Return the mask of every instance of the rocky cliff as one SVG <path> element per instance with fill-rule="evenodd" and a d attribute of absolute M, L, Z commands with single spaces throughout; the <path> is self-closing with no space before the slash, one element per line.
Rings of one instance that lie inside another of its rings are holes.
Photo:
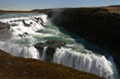
<path fill-rule="evenodd" d="M 59 26 L 63 27 L 75 34 L 82 37 L 86 40 L 87 40 L 104 48 L 110 51 L 112 51 L 111 55 L 114 57 L 116 63 L 120 68 L 120 63 L 119 65 L 120 59 L 120 41 L 120 15 L 118 9 L 117 10 L 116 12 L 113 12 L 114 8 L 117 8 L 115 7 L 103 7 L 99 8 L 76 8 L 60 9 L 53 12 L 49 13 L 49 17 L 53 20 L 51 21 L 58 26 Z M 119 10 L 120 8 L 118 6 Z"/>

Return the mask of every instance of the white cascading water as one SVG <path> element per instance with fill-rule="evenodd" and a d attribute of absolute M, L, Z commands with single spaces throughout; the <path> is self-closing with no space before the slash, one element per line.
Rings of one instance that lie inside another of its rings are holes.
<path fill-rule="evenodd" d="M 46 52 L 47 48 L 46 45 L 43 50 L 42 56 L 41 54 L 40 56 L 40 60 L 45 60 L 46 56 Z"/>
<path fill-rule="evenodd" d="M 92 53 L 85 53 L 87 54 L 83 53 L 74 51 L 71 49 L 65 48 L 61 47 L 63 48 L 59 48 L 57 49 L 55 54 L 54 55 L 53 62 L 60 64 L 62 64 L 66 66 L 72 67 L 79 70 L 86 71 L 90 73 L 96 74 L 97 75 L 102 76 L 108 79 L 116 79 L 118 74 L 117 75 L 116 69 L 113 68 L 113 64 L 111 62 L 113 61 L 108 61 L 105 57 L 105 56 L 96 55 Z"/>
<path fill-rule="evenodd" d="M 4 30 L 4 29 L 1 31 L 0 29 L 0 33 L 2 32 L 2 36 L 0 36 L 0 49 L 5 51 L 11 54 L 11 55 L 24 57 L 25 58 L 32 58 L 36 59 L 45 60 L 47 52 L 46 51 L 48 47 L 45 46 L 43 50 L 42 55 L 39 52 L 34 46 L 34 44 L 41 42 L 43 43 L 45 41 L 50 39 L 61 40 L 67 43 L 67 45 L 70 45 L 70 47 L 66 46 L 66 47 L 57 48 L 56 51 L 53 56 L 52 62 L 65 65 L 79 70 L 84 71 L 98 75 L 104 77 L 108 79 L 119 79 L 118 77 L 118 73 L 116 69 L 116 66 L 114 62 L 112 57 L 111 56 L 108 60 L 104 55 L 96 54 L 94 52 L 87 50 L 82 43 L 80 44 L 79 44 L 72 38 L 68 35 L 61 32 L 56 26 L 50 25 L 48 20 L 47 19 L 47 15 L 43 14 L 39 14 L 41 15 L 33 15 L 25 17 L 21 17 L 3 18 L 0 19 L 0 22 L 9 24 L 10 25 L 10 29 Z M 72 48 L 76 47 L 75 50 Z M 80 46 L 77 46 L 78 45 Z M 80 51 L 77 51 L 78 50 Z M 82 52 L 83 51 L 85 52 Z"/>
<path fill-rule="evenodd" d="M 39 57 L 39 53 L 37 49 L 33 46 L 28 46 L 30 47 L 25 46 L 21 46 L 14 44 L 4 42 L 0 42 L 0 49 L 5 51 L 9 53 L 14 56 L 18 56 L 26 58 L 28 58 L 41 59 Z"/>
<path fill-rule="evenodd" d="M 46 17 L 47 19 L 47 15 L 41 15 L 43 16 L 38 16 L 28 17 L 14 18 L 1 19 L 0 22 L 5 23 L 7 23 L 11 25 L 11 24 L 15 24 L 15 26 L 11 26 L 10 31 L 9 29 L 9 33 L 13 34 L 12 35 L 13 40 L 14 39 L 23 37 L 28 36 L 35 34 L 35 32 L 39 30 L 44 29 L 44 27 L 40 24 L 42 23 L 41 20 L 37 20 L 36 17 L 38 18 L 42 18 L 43 22 L 45 22 L 42 24 L 46 25 L 44 23 L 47 22 Z"/>

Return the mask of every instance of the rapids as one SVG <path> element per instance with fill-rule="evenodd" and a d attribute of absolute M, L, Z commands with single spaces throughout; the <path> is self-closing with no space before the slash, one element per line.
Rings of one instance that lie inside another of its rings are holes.
<path fill-rule="evenodd" d="M 10 29 L 7 30 L 7 31 L 3 29 L 1 30 L 0 28 L 0 34 L 2 31 L 2 35 L 6 37 L 0 38 L 0 49 L 1 49 L 11 54 L 11 55 L 18 56 L 26 58 L 32 58 L 42 60 L 44 61 L 47 53 L 46 51 L 48 47 L 45 46 L 43 52 L 42 56 L 34 46 L 34 44 L 41 43 L 45 43 L 45 41 L 50 40 L 58 40 L 67 43 L 67 45 L 56 49 L 56 50 L 51 61 L 52 62 L 59 64 L 62 64 L 66 66 L 72 67 L 72 68 L 91 73 L 104 77 L 108 79 L 119 79 L 117 70 L 113 57 L 104 53 L 108 53 L 108 52 L 97 46 L 86 41 L 80 37 L 79 37 L 72 35 L 76 38 L 72 38 L 71 35 L 67 34 L 66 31 L 63 29 L 65 32 L 63 32 L 56 26 L 50 23 L 50 20 L 48 19 L 46 14 L 38 14 L 32 13 L 34 14 L 25 13 L 27 14 L 5 14 L 0 16 L 0 22 L 9 24 L 10 25 Z"/>

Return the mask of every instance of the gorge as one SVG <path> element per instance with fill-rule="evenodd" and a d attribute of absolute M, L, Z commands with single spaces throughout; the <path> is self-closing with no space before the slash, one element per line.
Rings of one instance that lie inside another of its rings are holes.
<path fill-rule="evenodd" d="M 119 44 L 118 39 L 116 40 L 112 39 L 112 38 L 116 38 L 114 36 L 118 37 L 119 35 L 118 30 L 119 32 L 119 18 L 119 14 L 110 13 L 109 11 L 105 9 L 93 8 L 87 9 L 82 8 L 80 9 L 69 9 L 59 10 L 52 12 L 51 11 L 46 14 L 42 13 L 8 13 L 2 14 L 0 17 L 0 33 L 1 31 L 0 40 L 0 49 L 5 51 L 9 53 L 14 56 L 18 56 L 26 58 L 31 58 L 55 63 L 64 65 L 82 71 L 98 75 L 107 79 L 119 79 L 118 69 L 119 67 L 119 53 L 112 53 L 114 52 L 106 49 L 110 49 L 115 50 L 114 48 L 119 49 L 119 46 L 116 48 Z M 112 48 L 113 43 L 113 40 L 115 41 L 116 47 Z M 112 28 L 116 25 L 115 29 Z M 115 52 L 118 50 L 114 51 Z"/>

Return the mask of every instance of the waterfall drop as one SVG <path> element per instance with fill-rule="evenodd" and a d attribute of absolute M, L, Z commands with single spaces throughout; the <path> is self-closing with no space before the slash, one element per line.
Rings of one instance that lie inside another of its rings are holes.
<path fill-rule="evenodd" d="M 47 59 L 51 59 L 48 61 L 60 64 L 71 67 L 78 70 L 87 72 L 95 74 L 106 78 L 107 79 L 119 79 L 118 76 L 118 72 L 116 66 L 112 57 L 106 58 L 105 56 L 89 50 L 84 47 L 84 43 L 87 44 L 85 40 L 83 44 L 83 40 L 79 43 L 75 41 L 76 40 L 69 35 L 68 35 L 60 31 L 58 27 L 51 24 L 47 18 L 47 15 L 45 14 L 39 14 L 39 15 L 23 16 L 17 17 L 1 18 L 0 21 L 1 23 L 5 23 L 9 25 L 11 27 L 6 29 L 5 28 L 2 32 L 0 29 L 0 33 L 3 33 L 3 35 L 0 35 L 0 49 L 5 51 L 9 53 L 14 56 L 18 56 L 26 58 L 31 58 L 38 59 L 43 61 L 47 61 L 49 60 Z M 64 42 L 66 42 L 64 43 L 56 42 L 50 49 L 49 47 L 51 46 L 53 42 L 48 42 L 51 44 L 46 46 L 46 41 L 47 41 L 51 40 L 56 40 Z M 42 49 L 36 49 L 34 45 L 38 43 L 44 43 L 42 47 L 44 48 Z M 77 38 L 77 39 L 82 40 L 81 38 Z M 51 49 L 52 51 L 53 52 L 49 52 Z M 47 51 L 48 49 L 49 48 L 49 49 L 49 51 Z M 69 46 L 67 46 L 68 44 Z M 93 45 L 92 47 L 94 47 Z M 40 50 L 42 51 L 39 51 Z"/>

